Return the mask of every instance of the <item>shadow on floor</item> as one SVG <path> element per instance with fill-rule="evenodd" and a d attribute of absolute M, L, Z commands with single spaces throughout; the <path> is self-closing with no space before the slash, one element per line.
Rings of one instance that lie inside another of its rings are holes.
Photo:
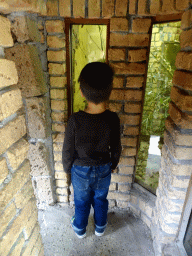
<path fill-rule="evenodd" d="M 46 210 L 39 210 L 39 221 L 41 229 L 41 233 L 44 245 L 45 256 L 112 256 L 154 256 L 153 246 L 151 237 L 151 233 L 148 227 L 139 219 L 135 217 L 127 211 L 116 209 L 108 211 L 108 224 L 104 236 L 100 237 L 95 236 L 94 231 L 93 209 L 92 208 L 87 229 L 87 234 L 86 238 L 82 239 L 77 238 L 70 226 L 70 219 L 74 213 L 74 208 L 67 207 L 61 207 L 56 205 L 48 207 Z"/>

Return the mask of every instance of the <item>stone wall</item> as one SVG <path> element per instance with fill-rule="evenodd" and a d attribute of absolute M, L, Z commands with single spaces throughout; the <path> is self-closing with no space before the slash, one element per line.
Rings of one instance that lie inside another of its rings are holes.
<path fill-rule="evenodd" d="M 19 84 L 19 79 L 17 67 L 14 61 L 6 59 L 3 51 L 10 51 L 10 49 L 14 48 L 14 42 L 11 33 L 11 23 L 8 18 L 0 16 L 0 25 L 1 29 L 0 36 L 0 245 L 0 255 L 44 255 L 44 252 L 38 219 L 38 213 L 36 205 L 36 200 L 33 189 L 30 174 L 31 170 L 28 156 L 29 144 L 27 140 L 27 131 L 25 111 L 21 91 L 16 84 Z"/>
<path fill-rule="evenodd" d="M 5 50 L 5 56 L 6 58 L 15 62 L 19 78 L 17 86 L 21 91 L 27 116 L 27 138 L 29 142 L 29 151 L 28 156 L 32 170 L 31 173 L 33 185 L 37 201 L 38 208 L 43 208 L 50 204 L 54 204 L 55 201 L 54 196 L 54 180 L 52 150 L 51 125 L 50 116 L 50 109 L 49 92 L 47 84 L 47 68 L 46 45 L 44 33 L 44 22 L 41 18 L 34 14 L 18 13 L 8 15 L 8 17 L 11 22 L 11 30 L 14 40 L 14 46 Z"/>
<path fill-rule="evenodd" d="M 69 178 L 63 171 L 61 160 L 61 153 L 68 113 L 66 92 L 67 88 L 65 29 L 65 17 L 80 18 L 110 18 L 110 38 L 109 61 L 115 70 L 114 88 L 109 101 L 109 109 L 116 112 L 121 119 L 122 141 L 123 150 L 119 165 L 112 177 L 112 181 L 108 198 L 111 206 L 116 206 L 130 209 L 141 217 L 151 229 L 153 237 L 156 255 L 167 255 L 169 246 L 176 240 L 182 216 L 183 207 L 186 200 L 189 181 L 191 174 L 191 84 L 191 11 L 188 0 L 165 1 L 150 1 L 145 0 L 133 1 L 101 1 L 92 1 L 47 0 L 47 13 L 43 12 L 43 16 L 34 16 L 39 25 L 35 35 L 30 33 L 30 25 L 26 25 L 31 38 L 19 43 L 17 33 L 12 30 L 12 34 L 15 41 L 14 48 L 20 49 L 28 56 L 29 62 L 25 61 L 25 66 L 29 65 L 33 71 L 28 77 L 34 86 L 27 91 L 27 82 L 25 89 L 19 82 L 17 88 L 21 89 L 27 114 L 27 118 L 38 123 L 38 127 L 33 130 L 27 120 L 28 137 L 32 152 L 41 158 L 39 169 L 32 165 L 34 178 L 34 188 L 39 181 L 39 188 L 46 183 L 41 180 L 48 178 L 50 182 L 55 172 L 57 200 L 59 204 L 73 203 L 73 192 L 70 186 Z M 177 57 L 176 64 L 177 69 L 174 74 L 171 96 L 172 101 L 169 110 L 170 118 L 166 121 L 165 144 L 163 150 L 158 191 L 156 199 L 150 197 L 145 190 L 139 190 L 137 185 L 133 187 L 139 137 L 141 116 L 145 85 L 152 23 L 156 21 L 172 21 L 180 18 L 182 13 L 182 32 L 180 38 L 181 50 Z M 51 153 L 49 147 L 42 146 L 50 143 L 50 136 L 42 126 L 49 129 L 49 125 L 42 125 L 50 120 L 43 117 L 44 109 L 49 95 L 52 121 L 52 132 L 54 163 L 54 167 L 51 173 L 44 167 L 47 157 L 46 149 Z M 43 85 L 43 80 L 42 76 L 34 78 L 36 67 L 31 64 L 40 57 L 42 66 L 42 54 L 44 61 L 47 57 L 48 63 L 43 68 L 43 73 L 50 72 L 46 83 L 50 89 Z M 6 152 L 13 143 L 19 148 L 27 143 L 22 140 L 19 145 L 15 144 L 15 137 L 9 136 L 9 129 L 3 129 L 7 122 L 3 123 L 2 132 L 3 136 L 12 138 L 10 144 L 2 144 Z M 10 0 L 0 4 L 0 10 L 6 13 L 20 8 Z M 30 3 L 27 8 L 34 12 L 34 7 L 39 10 L 46 8 L 41 0 L 37 0 Z M 10 129 L 16 124 L 23 128 L 22 122 L 25 118 L 21 114 L 11 117 L 14 120 Z M 4 86 L 9 86 L 9 71 L 3 63 L 0 68 L 6 79 Z M 6 51 L 6 56 L 12 60 L 14 51 L 10 48 Z M 12 21 L 17 20 L 14 14 L 7 17 Z M 37 53 L 42 45 L 46 47 L 38 54 Z M 18 66 L 18 74 L 22 69 L 22 65 Z M 7 213 L 7 217 L 11 218 L 11 213 Z M 15 198 L 12 192 L 10 199 Z M 21 6 L 20 10 L 28 10 Z M 11 191 L 15 186 L 11 183 Z M 6 222 L 7 233 L 9 227 Z M 24 129 L 17 128 L 20 132 Z M 31 16 L 23 14 L 19 16 Z M 18 22 L 18 26 L 24 22 Z M 39 84 L 44 86 L 35 86 Z M 46 203 L 50 203 L 49 199 Z"/>

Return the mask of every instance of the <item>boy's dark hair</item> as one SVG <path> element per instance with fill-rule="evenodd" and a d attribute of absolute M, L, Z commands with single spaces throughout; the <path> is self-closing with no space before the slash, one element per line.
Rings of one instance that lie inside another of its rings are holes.
<path fill-rule="evenodd" d="M 112 89 L 113 78 L 114 72 L 110 65 L 106 63 L 98 62 L 91 62 L 86 65 L 82 70 L 79 77 L 78 82 L 80 83 L 80 87 L 82 92 L 86 99 L 88 101 L 92 102 L 97 105 L 100 103 L 108 100 L 110 96 Z"/>

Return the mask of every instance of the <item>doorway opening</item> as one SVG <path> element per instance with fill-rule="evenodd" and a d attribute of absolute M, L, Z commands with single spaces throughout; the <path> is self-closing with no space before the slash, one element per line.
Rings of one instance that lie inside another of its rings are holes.
<path fill-rule="evenodd" d="M 109 36 L 110 31 L 109 24 L 109 20 L 103 19 L 101 20 L 67 19 L 66 24 L 66 40 L 67 62 L 67 68 L 69 72 L 67 72 L 68 76 L 67 78 L 68 90 L 68 112 L 69 116 L 75 112 L 77 112 L 80 110 L 84 110 L 87 104 L 85 98 L 81 97 L 80 90 L 80 86 L 78 82 L 78 79 L 81 71 L 85 65 L 91 62 L 97 61 L 102 62 L 108 62 L 108 58 Z"/>
<path fill-rule="evenodd" d="M 175 63 L 176 56 L 180 49 L 180 44 L 179 39 L 181 31 L 180 29 L 181 23 L 180 21 L 176 22 L 173 22 L 157 24 L 153 24 L 149 59 L 147 78 L 143 108 L 141 129 L 140 142 L 140 147 L 138 153 L 136 172 L 136 177 L 135 181 L 154 194 L 156 194 L 156 190 L 158 185 L 159 175 L 159 171 L 161 163 L 161 151 L 164 141 L 165 120 L 168 116 L 168 110 L 170 99 L 170 94 L 172 83 L 173 75 L 176 68 Z"/>

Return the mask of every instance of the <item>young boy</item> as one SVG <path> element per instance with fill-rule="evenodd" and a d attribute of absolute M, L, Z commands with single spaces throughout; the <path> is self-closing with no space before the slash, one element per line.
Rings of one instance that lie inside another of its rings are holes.
<path fill-rule="evenodd" d="M 111 177 L 111 172 L 117 167 L 121 152 L 120 127 L 120 120 L 116 113 L 106 109 L 106 101 L 108 100 L 112 90 L 113 77 L 114 73 L 112 69 L 108 64 L 99 62 L 93 62 L 86 65 L 81 72 L 78 81 L 80 84 L 81 96 L 86 98 L 88 105 L 86 109 L 72 114 L 69 119 L 66 129 L 62 155 L 63 166 L 66 173 L 71 173 L 71 179 L 74 191 L 75 214 L 71 220 L 71 224 L 76 234 L 80 238 L 86 237 L 86 228 L 91 206 L 92 205 L 94 209 L 95 235 L 102 236 L 106 227 L 107 223 L 108 202 L 107 198 Z"/>

